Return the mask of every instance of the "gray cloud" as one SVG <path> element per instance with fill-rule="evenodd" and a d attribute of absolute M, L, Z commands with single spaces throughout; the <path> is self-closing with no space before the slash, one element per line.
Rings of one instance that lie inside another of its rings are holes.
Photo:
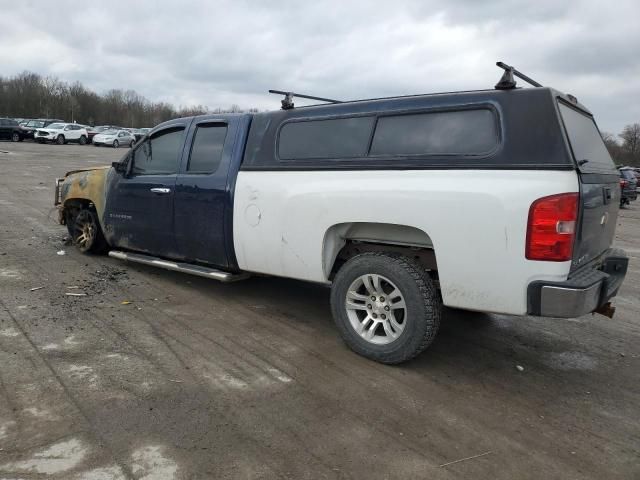
<path fill-rule="evenodd" d="M 542 0 L 534 2 L 454 0 L 450 1 L 310 2 L 186 1 L 169 3 L 140 0 L 133 2 L 57 2 L 54 6 L 26 0 L 14 3 L 0 15 L 0 75 L 11 75 L 25 70 L 54 75 L 69 81 L 79 80 L 99 92 L 112 88 L 134 89 L 153 101 L 168 101 L 180 106 L 197 103 L 214 107 L 235 104 L 277 109 L 280 100 L 265 93 L 268 88 L 288 89 L 343 99 L 492 87 L 500 73 L 493 63 L 500 59 L 513 64 L 541 82 L 574 94 L 596 114 L 602 129 L 618 133 L 624 124 L 640 121 L 640 31 L 635 20 L 640 17 L 640 3 L 622 0 L 610 7 L 598 1 L 559 2 Z"/>

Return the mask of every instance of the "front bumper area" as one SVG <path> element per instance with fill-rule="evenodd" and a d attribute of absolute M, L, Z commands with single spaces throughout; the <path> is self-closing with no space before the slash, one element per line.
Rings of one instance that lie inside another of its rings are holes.
<path fill-rule="evenodd" d="M 571 274 L 565 282 L 553 282 L 539 281 L 531 283 L 528 288 L 528 314 L 547 317 L 572 318 L 593 312 L 605 306 L 617 293 L 625 278 L 629 261 L 624 251 L 617 249 L 610 249 L 595 262 Z"/>
<path fill-rule="evenodd" d="M 35 133 L 34 140 L 42 142 L 52 142 L 56 141 L 58 135 L 49 133 L 45 135 L 38 132 L 39 133 Z"/>

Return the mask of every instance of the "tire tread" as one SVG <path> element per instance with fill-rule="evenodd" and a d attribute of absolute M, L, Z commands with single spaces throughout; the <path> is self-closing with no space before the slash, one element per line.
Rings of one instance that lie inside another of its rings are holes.
<path fill-rule="evenodd" d="M 373 351 L 365 352 L 348 342 L 349 346 L 356 352 L 379 362 L 387 364 L 397 364 L 411 360 L 424 351 L 433 341 L 439 328 L 441 317 L 441 304 L 437 290 L 427 271 L 411 259 L 401 254 L 388 252 L 366 252 L 353 257 L 343 265 L 342 270 L 351 263 L 357 260 L 359 262 L 374 258 L 382 259 L 400 268 L 410 275 L 418 289 L 421 301 L 424 307 L 425 315 L 420 341 L 416 344 L 415 342 L 405 343 L 404 348 L 391 352 L 377 352 Z M 336 308 L 332 305 L 336 322 L 342 332 L 343 329 L 338 320 Z M 340 270 L 337 275 L 340 275 Z"/>

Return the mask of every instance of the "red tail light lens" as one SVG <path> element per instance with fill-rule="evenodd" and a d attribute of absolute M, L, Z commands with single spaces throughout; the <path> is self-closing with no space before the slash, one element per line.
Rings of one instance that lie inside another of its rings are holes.
<path fill-rule="evenodd" d="M 533 202 L 529 211 L 525 257 L 530 260 L 553 261 L 567 261 L 571 259 L 575 235 L 578 207 L 579 193 L 565 193 L 541 198 Z"/>

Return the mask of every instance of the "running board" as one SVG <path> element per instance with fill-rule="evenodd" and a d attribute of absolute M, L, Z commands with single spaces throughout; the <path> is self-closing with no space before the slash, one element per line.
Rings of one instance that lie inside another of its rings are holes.
<path fill-rule="evenodd" d="M 151 266 L 194 275 L 225 282 L 231 282 L 245 279 L 249 277 L 249 273 L 240 273 L 236 274 L 192 264 L 184 263 L 178 263 L 147 255 L 117 251 L 110 251 L 108 255 L 117 259 L 139 263 Z"/>

